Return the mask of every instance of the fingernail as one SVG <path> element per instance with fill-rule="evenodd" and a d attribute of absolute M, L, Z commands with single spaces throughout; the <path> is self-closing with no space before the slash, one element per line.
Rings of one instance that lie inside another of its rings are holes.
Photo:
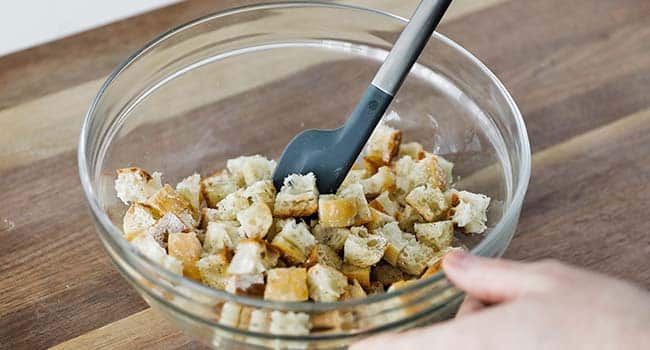
<path fill-rule="evenodd" d="M 455 250 L 445 255 L 443 259 L 443 268 L 462 269 L 466 269 L 471 262 L 471 256 L 468 252 L 461 250 Z"/>

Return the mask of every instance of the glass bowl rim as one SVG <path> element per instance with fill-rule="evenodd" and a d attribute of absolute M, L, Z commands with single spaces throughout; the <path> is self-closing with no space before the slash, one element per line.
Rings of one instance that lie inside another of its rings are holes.
<path fill-rule="evenodd" d="M 96 114 L 96 110 L 107 90 L 114 80 L 140 57 L 166 40 L 185 30 L 215 19 L 246 12 L 282 8 L 314 7 L 358 11 L 368 14 L 380 15 L 407 24 L 407 19 L 389 12 L 359 6 L 313 1 L 287 1 L 270 3 L 254 4 L 228 9 L 203 16 L 174 28 L 158 36 L 133 53 L 119 65 L 107 78 L 92 101 L 82 123 L 78 148 L 78 160 L 79 174 L 86 199 L 96 222 L 106 231 L 98 230 L 102 240 L 109 243 L 130 267 L 154 281 L 157 286 L 175 295 L 179 295 L 179 290 L 170 285 L 151 278 L 146 270 L 159 274 L 172 281 L 175 285 L 205 294 L 212 298 L 248 306 L 269 309 L 279 309 L 297 312 L 321 312 L 370 304 L 405 295 L 423 288 L 443 278 L 443 273 L 439 272 L 428 278 L 418 280 L 406 287 L 390 293 L 381 293 L 363 298 L 328 303 L 284 302 L 268 301 L 258 298 L 236 295 L 208 287 L 202 284 L 164 269 L 147 257 L 136 251 L 123 237 L 122 231 L 112 223 L 107 213 L 102 209 L 94 190 L 87 149 L 91 124 Z M 487 236 L 471 250 L 472 254 L 484 256 L 495 255 L 487 249 L 503 234 L 503 227 L 516 216 L 524 197 L 530 177 L 531 159 L 530 146 L 523 118 L 513 98 L 497 77 L 479 60 L 467 50 L 444 35 L 434 31 L 432 38 L 451 48 L 457 53 L 469 60 L 484 74 L 503 96 L 513 116 L 518 133 L 516 141 L 521 147 L 521 163 L 513 195 L 505 213 Z M 460 293 L 455 293 L 450 300 Z"/>

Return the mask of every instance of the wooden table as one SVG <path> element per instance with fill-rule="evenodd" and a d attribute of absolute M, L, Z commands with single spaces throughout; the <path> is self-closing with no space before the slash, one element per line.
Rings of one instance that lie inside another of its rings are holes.
<path fill-rule="evenodd" d="M 517 259 L 556 258 L 624 278 L 650 289 L 650 2 L 646 0 L 542 0 L 457 0 L 439 30 L 473 52 L 499 76 L 517 100 L 527 123 L 534 154 L 532 177 L 518 232 L 506 256 Z M 202 347 L 181 334 L 152 311 L 111 265 L 95 234 L 78 179 L 76 163 L 76 145 L 81 118 L 106 75 L 131 52 L 162 31 L 204 14 L 250 1 L 189 1 L 0 58 L 0 226 L 0 349 L 36 349 L 54 346 L 60 349 L 173 349 Z M 379 7 L 408 17 L 417 1 L 369 0 L 344 2 Z"/>

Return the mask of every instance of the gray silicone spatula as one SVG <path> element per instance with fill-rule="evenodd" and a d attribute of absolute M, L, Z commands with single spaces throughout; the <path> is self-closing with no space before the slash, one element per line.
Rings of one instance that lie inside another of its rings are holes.
<path fill-rule="evenodd" d="M 418 6 L 411 19 L 398 38 L 386 59 L 379 69 L 370 85 L 344 125 L 336 130 L 306 130 L 295 136 L 285 149 L 278 163 L 273 176 L 275 187 L 279 190 L 282 186 L 285 177 L 291 174 L 304 174 L 312 172 L 316 175 L 318 188 L 321 193 L 334 193 L 341 184 L 388 107 L 393 98 L 450 4 L 452 0 L 422 0 Z"/>

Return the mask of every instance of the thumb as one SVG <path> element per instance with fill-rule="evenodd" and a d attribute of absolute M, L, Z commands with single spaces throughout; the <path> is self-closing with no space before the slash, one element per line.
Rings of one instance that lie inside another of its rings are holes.
<path fill-rule="evenodd" d="M 530 268 L 528 264 L 499 259 L 492 259 L 473 256 L 465 251 L 454 251 L 447 254 L 443 260 L 443 268 L 446 275 L 452 283 L 472 297 L 486 303 L 499 303 L 518 298 L 523 295 L 548 289 L 548 280 L 545 276 Z"/>

